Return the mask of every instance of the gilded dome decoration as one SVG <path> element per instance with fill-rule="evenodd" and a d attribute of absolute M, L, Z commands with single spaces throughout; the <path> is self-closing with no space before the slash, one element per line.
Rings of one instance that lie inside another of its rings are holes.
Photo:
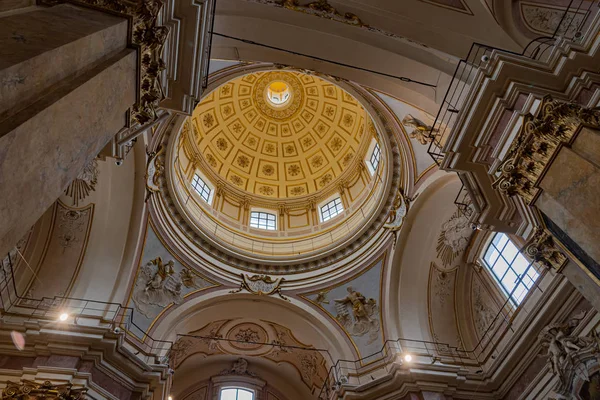
<path fill-rule="evenodd" d="M 190 116 L 183 123 L 171 152 L 173 163 L 173 191 L 179 199 L 180 210 L 196 231 L 211 244 L 230 254 L 253 263 L 267 264 L 309 262 L 342 249 L 381 216 L 382 202 L 386 201 L 391 177 L 387 150 L 383 151 L 379 168 L 368 168 L 367 164 L 376 142 L 386 150 L 386 144 L 378 135 L 375 123 L 360 101 L 337 84 L 317 76 L 291 70 L 259 71 L 254 70 L 225 81 L 206 95 Z"/>
<path fill-rule="evenodd" d="M 253 73 L 231 80 L 212 92 L 201 101 L 192 115 L 192 122 L 197 133 L 193 143 L 208 169 L 205 173 L 213 181 L 223 181 L 249 194 L 275 199 L 313 195 L 334 185 L 338 180 L 351 174 L 353 165 L 361 162 L 372 137 L 366 122 L 366 112 L 356 99 L 339 87 L 320 78 L 296 72 L 279 71 Z"/>

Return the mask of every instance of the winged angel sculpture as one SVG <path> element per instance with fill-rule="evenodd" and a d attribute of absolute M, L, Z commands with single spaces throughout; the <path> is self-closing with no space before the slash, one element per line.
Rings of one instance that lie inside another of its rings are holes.
<path fill-rule="evenodd" d="M 429 143 L 439 135 L 438 129 L 433 128 L 424 122 L 408 113 L 402 120 L 402 124 L 413 129 L 412 131 L 408 133 L 410 138 L 417 140 L 420 144 L 425 145 Z"/>
<path fill-rule="evenodd" d="M 576 360 L 580 354 L 591 351 L 597 354 L 599 344 L 596 336 L 588 337 L 582 337 L 575 334 L 575 330 L 586 315 L 585 310 L 567 322 L 563 323 L 554 323 L 547 326 L 540 332 L 539 336 L 542 346 L 547 347 L 548 362 L 552 372 L 558 376 L 563 384 L 568 374 L 575 366 Z M 590 377 L 585 376 L 584 380 Z M 583 373 L 587 373 L 586 369 Z"/>
<path fill-rule="evenodd" d="M 374 342 L 378 337 L 378 333 L 380 329 L 378 307 L 375 300 L 371 298 L 367 299 L 364 295 L 350 287 L 347 287 L 348 295 L 344 298 L 334 300 L 336 304 L 337 314 L 336 318 L 352 336 L 363 336 L 369 333 L 369 339 L 368 343 Z"/>
<path fill-rule="evenodd" d="M 164 263 L 161 257 L 157 257 L 142 266 L 136 281 L 133 299 L 138 311 L 148 318 L 152 318 L 152 306 L 166 307 L 172 303 L 179 304 L 182 302 L 183 298 L 182 292 L 184 288 L 193 288 L 197 287 L 192 272 L 184 267 L 179 273 L 175 273 L 173 260 L 170 260 Z"/>

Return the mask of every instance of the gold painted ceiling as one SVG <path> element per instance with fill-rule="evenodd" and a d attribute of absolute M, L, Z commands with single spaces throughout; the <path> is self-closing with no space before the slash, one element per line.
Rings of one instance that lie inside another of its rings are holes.
<path fill-rule="evenodd" d="M 257 195 L 275 198 L 282 198 L 312 195 L 335 184 L 346 176 L 364 157 L 372 134 L 365 134 L 366 111 L 351 95 L 336 85 L 317 77 L 297 72 L 271 71 L 251 73 L 225 83 L 207 95 L 197 107 L 192 116 L 194 136 L 199 151 L 212 170 L 209 174 L 231 184 L 238 189 Z M 268 99 L 275 92 L 280 93 L 287 89 L 286 100 L 281 105 Z"/>

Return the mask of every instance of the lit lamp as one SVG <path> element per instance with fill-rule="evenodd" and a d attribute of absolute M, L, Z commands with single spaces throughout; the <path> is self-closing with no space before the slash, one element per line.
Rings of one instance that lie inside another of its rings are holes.
<path fill-rule="evenodd" d="M 69 318 L 69 314 L 67 313 L 61 313 L 58 318 L 60 322 L 65 322 Z"/>

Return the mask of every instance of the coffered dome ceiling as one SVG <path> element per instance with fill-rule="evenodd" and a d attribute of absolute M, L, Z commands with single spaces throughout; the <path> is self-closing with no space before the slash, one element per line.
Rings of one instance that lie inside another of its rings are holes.
<path fill-rule="evenodd" d="M 312 195 L 332 186 L 353 174 L 364 157 L 373 134 L 363 134 L 374 131 L 371 124 L 366 124 L 367 113 L 354 97 L 339 87 L 318 77 L 297 72 L 279 71 L 251 73 L 234 79 L 220 86 L 205 97 L 195 110 L 192 117 L 195 143 L 206 164 L 211 167 L 205 170 L 211 180 L 225 182 L 236 189 L 263 197 L 279 199 Z"/>

